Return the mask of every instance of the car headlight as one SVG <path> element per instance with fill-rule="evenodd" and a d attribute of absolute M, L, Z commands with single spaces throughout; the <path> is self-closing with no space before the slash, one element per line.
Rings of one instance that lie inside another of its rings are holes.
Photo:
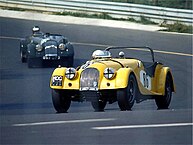
<path fill-rule="evenodd" d="M 63 78 L 62 76 L 53 76 L 52 79 L 52 86 L 62 86 L 62 82 Z"/>
<path fill-rule="evenodd" d="M 36 50 L 38 51 L 42 51 L 43 48 L 42 45 L 38 44 L 36 46 Z"/>
<path fill-rule="evenodd" d="M 59 49 L 61 50 L 65 50 L 65 44 L 61 43 L 60 45 L 59 43 Z"/>
<path fill-rule="evenodd" d="M 105 78 L 108 79 L 113 79 L 115 77 L 116 73 L 114 69 L 112 68 L 107 68 L 103 71 L 105 72 L 103 73 Z"/>
<path fill-rule="evenodd" d="M 65 74 L 66 78 L 70 80 L 74 79 L 75 78 L 77 73 L 75 68 L 67 68 Z"/>

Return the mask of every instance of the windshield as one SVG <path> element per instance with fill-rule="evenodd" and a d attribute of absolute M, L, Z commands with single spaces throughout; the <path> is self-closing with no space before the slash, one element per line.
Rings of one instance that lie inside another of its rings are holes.
<path fill-rule="evenodd" d="M 46 41 L 41 45 L 45 47 L 45 46 L 49 46 L 53 45 L 57 46 L 59 44 L 55 41 L 51 40 L 48 40 Z"/>
<path fill-rule="evenodd" d="M 123 48 L 122 47 L 118 48 L 113 48 L 108 50 L 111 52 L 113 58 L 121 57 L 119 56 L 119 52 L 124 52 L 124 58 L 133 58 L 141 60 L 141 61 L 150 62 L 154 61 L 154 54 L 151 48 L 147 47 L 127 47 L 129 48 L 125 47 Z"/>

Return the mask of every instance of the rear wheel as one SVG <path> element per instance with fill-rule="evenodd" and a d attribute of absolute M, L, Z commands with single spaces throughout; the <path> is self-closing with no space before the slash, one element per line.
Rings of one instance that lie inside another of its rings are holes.
<path fill-rule="evenodd" d="M 27 58 L 26 57 L 22 51 L 20 51 L 21 62 L 24 63 L 28 62 L 27 61 Z"/>
<path fill-rule="evenodd" d="M 69 108 L 71 103 L 71 99 L 69 95 L 68 97 L 68 94 L 64 94 L 64 92 L 60 90 L 52 90 L 52 99 L 55 110 L 59 113 L 63 113 L 67 112 L 67 111 Z"/>
<path fill-rule="evenodd" d="M 136 98 L 137 92 L 137 86 L 135 77 L 132 73 L 129 77 L 128 84 L 129 85 L 125 88 L 117 91 L 117 97 L 119 108 L 122 110 L 120 111 L 130 110 L 131 110 L 131 109 L 133 106 Z"/>
<path fill-rule="evenodd" d="M 168 109 L 169 106 L 171 101 L 172 95 L 172 80 L 170 76 L 168 75 L 167 74 L 165 85 L 165 95 L 163 96 L 155 96 L 155 101 L 158 108 L 159 109 Z"/>
<path fill-rule="evenodd" d="M 107 101 L 103 100 L 99 100 L 97 101 L 92 101 L 91 104 L 95 111 L 99 112 L 100 111 L 104 111 L 104 109 L 107 103 Z"/>
<path fill-rule="evenodd" d="M 26 45 L 27 47 L 26 41 L 22 40 L 24 41 L 20 41 L 20 54 L 21 62 L 23 63 L 27 62 L 27 61 L 26 50 L 25 52 L 26 48 Z"/>

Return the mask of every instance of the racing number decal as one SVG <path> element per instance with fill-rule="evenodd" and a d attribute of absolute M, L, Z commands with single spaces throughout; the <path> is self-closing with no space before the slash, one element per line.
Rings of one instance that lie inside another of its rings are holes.
<path fill-rule="evenodd" d="M 148 76 L 144 73 L 143 72 L 143 77 L 144 87 L 147 88 L 148 88 L 149 84 L 147 77 Z"/>
<path fill-rule="evenodd" d="M 146 89 L 151 90 L 151 80 L 150 76 L 147 75 L 145 71 L 141 70 L 140 73 L 140 80 L 142 84 Z"/>

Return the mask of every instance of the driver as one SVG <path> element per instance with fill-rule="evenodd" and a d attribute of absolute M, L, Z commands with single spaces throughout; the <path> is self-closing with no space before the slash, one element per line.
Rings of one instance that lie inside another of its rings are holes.
<path fill-rule="evenodd" d="M 110 58 L 111 57 L 111 53 L 109 51 L 101 50 L 97 50 L 93 52 L 92 57 L 93 59 L 106 58 Z"/>
<path fill-rule="evenodd" d="M 40 30 L 39 26 L 34 26 L 32 29 L 32 35 L 35 36 L 39 36 L 44 34 L 40 31 Z"/>

